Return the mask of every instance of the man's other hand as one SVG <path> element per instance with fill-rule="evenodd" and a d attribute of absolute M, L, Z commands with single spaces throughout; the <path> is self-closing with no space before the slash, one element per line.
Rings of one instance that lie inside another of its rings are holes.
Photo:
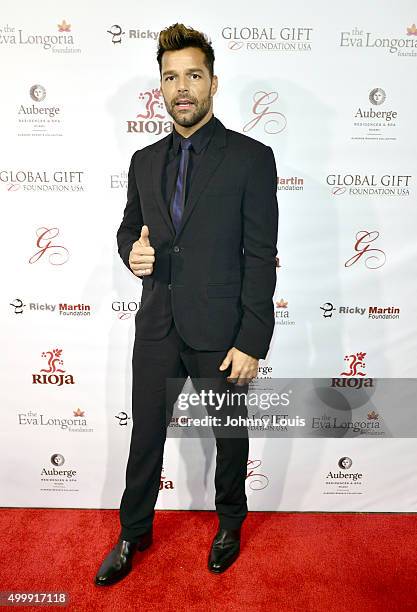
<path fill-rule="evenodd" d="M 231 375 L 227 377 L 227 381 L 242 386 L 249 383 L 252 379 L 256 377 L 258 372 L 258 359 L 247 354 L 234 347 L 231 347 L 219 368 L 221 370 L 225 370 L 232 363 Z"/>

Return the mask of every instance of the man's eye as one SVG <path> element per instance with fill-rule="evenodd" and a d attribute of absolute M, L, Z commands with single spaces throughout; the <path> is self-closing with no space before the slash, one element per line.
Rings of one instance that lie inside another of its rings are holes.
<path fill-rule="evenodd" d="M 196 73 L 192 73 L 191 76 L 193 77 L 197 77 L 198 80 L 200 77 L 201 76 Z"/>
<path fill-rule="evenodd" d="M 165 80 L 165 81 L 170 80 L 172 80 L 174 78 L 173 75 L 170 75 L 166 77 Z"/>

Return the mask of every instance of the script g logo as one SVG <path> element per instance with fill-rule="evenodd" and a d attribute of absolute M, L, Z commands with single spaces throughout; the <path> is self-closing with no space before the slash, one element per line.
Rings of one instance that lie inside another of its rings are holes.
<path fill-rule="evenodd" d="M 112 25 L 110 29 L 107 31 L 112 37 L 112 41 L 114 44 L 121 43 L 122 41 L 122 37 L 125 33 L 119 25 Z"/>
<path fill-rule="evenodd" d="M 281 132 L 285 129 L 287 122 L 286 117 L 281 112 L 270 110 L 270 106 L 277 101 L 279 96 L 277 92 L 269 92 L 257 91 L 253 97 L 254 103 L 252 108 L 252 112 L 255 116 L 243 127 L 243 131 L 246 132 L 251 131 L 260 121 L 266 134 L 277 134 Z"/>
<path fill-rule="evenodd" d="M 344 263 L 345 267 L 350 267 L 356 263 L 362 257 L 364 257 L 365 265 L 368 269 L 376 269 L 382 267 L 386 261 L 386 253 L 380 249 L 374 248 L 370 248 L 370 243 L 374 242 L 379 236 L 379 231 L 373 231 L 369 232 L 365 230 L 357 232 L 354 248 L 357 254 L 353 256 Z"/>
<path fill-rule="evenodd" d="M 36 245 L 39 249 L 30 258 L 28 263 L 32 264 L 36 263 L 46 252 L 49 255 L 48 260 L 51 265 L 63 265 L 69 260 L 69 251 L 63 245 L 53 244 L 52 240 L 59 235 L 59 228 L 48 228 L 42 227 L 37 229 L 37 236 Z"/>

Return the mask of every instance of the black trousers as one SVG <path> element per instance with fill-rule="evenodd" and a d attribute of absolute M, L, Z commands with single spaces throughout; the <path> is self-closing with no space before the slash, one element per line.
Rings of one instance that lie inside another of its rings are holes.
<path fill-rule="evenodd" d="M 197 392 L 207 385 L 207 379 L 211 379 L 209 387 L 217 392 L 247 394 L 248 385 L 238 386 L 225 380 L 231 371 L 231 366 L 220 372 L 219 367 L 228 351 L 198 351 L 188 346 L 180 336 L 173 322 L 166 338 L 155 341 L 145 340 L 135 337 L 132 360 L 133 372 L 132 399 L 132 419 L 133 425 L 126 474 L 126 485 L 120 504 L 121 539 L 134 542 L 151 527 L 155 513 L 154 509 L 159 491 L 167 426 L 172 414 L 173 406 L 189 375 Z M 228 529 L 239 528 L 248 513 L 245 489 L 249 444 L 247 427 L 230 428 L 231 436 L 227 437 L 227 429 L 212 427 L 216 437 L 215 504 L 220 527 Z M 172 405 L 166 405 L 166 378 L 176 379 L 177 393 L 174 389 Z M 228 410 L 231 416 L 247 416 L 247 407 L 240 401 L 238 406 Z M 211 406 L 206 406 L 208 415 L 218 417 L 220 412 Z"/>

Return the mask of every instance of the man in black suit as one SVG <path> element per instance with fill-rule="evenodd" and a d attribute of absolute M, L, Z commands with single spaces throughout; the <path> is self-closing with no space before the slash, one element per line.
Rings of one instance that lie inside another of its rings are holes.
<path fill-rule="evenodd" d="M 219 81 L 213 73 L 214 53 L 206 35 L 176 23 L 160 33 L 157 56 L 165 105 L 174 122 L 172 134 L 136 152 L 132 158 L 129 171 L 127 201 L 122 222 L 117 233 L 119 253 L 124 263 L 142 282 L 142 303 L 135 320 L 136 329 L 133 353 L 132 434 L 126 474 L 126 486 L 120 505 L 121 532 L 117 543 L 104 560 L 95 578 L 97 585 L 114 584 L 131 570 L 133 553 L 151 545 L 154 509 L 159 489 L 166 432 L 176 397 L 188 375 L 198 390 L 211 388 L 226 393 L 233 389 L 247 391 L 249 381 L 258 375 L 258 359 L 266 357 L 274 328 L 273 296 L 276 282 L 276 247 L 278 220 L 276 193 L 277 173 L 272 149 L 256 140 L 225 128 L 213 114 L 213 99 Z M 208 567 L 214 574 L 229 568 L 239 554 L 241 526 L 247 514 L 245 487 L 248 455 L 247 427 L 225 428 L 223 422 L 220 428 L 213 427 L 217 449 L 215 483 L 216 491 L 215 504 L 220 524 L 209 553 Z M 178 380 L 178 386 L 167 406 L 165 395 L 167 378 Z M 227 414 L 234 417 L 247 415 L 246 408 L 232 402 Z M 207 406 L 210 416 L 220 416 L 216 407 Z"/>

